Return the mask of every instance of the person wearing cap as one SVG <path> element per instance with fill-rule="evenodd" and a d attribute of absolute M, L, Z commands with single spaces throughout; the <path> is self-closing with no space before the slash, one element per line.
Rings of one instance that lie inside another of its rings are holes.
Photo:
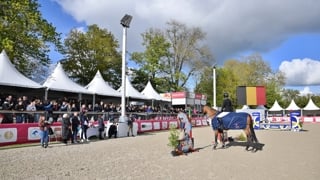
<path fill-rule="evenodd" d="M 224 96 L 224 98 L 223 103 L 221 108 L 221 112 L 233 112 L 233 108 L 231 100 L 230 101 L 228 93 L 225 92 L 223 96 Z"/>

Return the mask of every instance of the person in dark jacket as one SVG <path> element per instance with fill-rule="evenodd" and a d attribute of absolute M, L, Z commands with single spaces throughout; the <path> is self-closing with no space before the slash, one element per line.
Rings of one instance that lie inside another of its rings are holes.
<path fill-rule="evenodd" d="M 62 120 L 61 124 L 62 122 L 62 139 L 63 143 L 67 145 L 68 144 L 68 140 L 71 136 L 71 121 L 70 123 L 69 115 L 67 114 L 63 114 Z"/>
<path fill-rule="evenodd" d="M 224 98 L 223 103 L 221 108 L 221 112 L 233 112 L 233 108 L 231 100 L 230 101 L 228 93 L 224 93 Z"/>
<path fill-rule="evenodd" d="M 77 137 L 78 133 L 78 129 L 80 125 L 80 120 L 78 114 L 78 112 L 74 112 L 72 119 L 71 117 L 72 132 L 72 143 L 74 143 L 78 142 Z"/>
<path fill-rule="evenodd" d="M 89 121 L 87 116 L 86 111 L 83 111 L 80 116 L 81 126 L 81 142 L 84 142 L 84 140 L 89 141 L 88 137 L 87 136 L 87 131 L 89 127 Z"/>
<path fill-rule="evenodd" d="M 113 135 L 116 139 L 117 137 L 117 125 L 115 121 L 113 121 L 112 125 L 110 125 L 108 132 L 108 136 L 110 139 Z"/>
<path fill-rule="evenodd" d="M 105 127 L 104 120 L 101 113 L 100 115 L 99 113 L 98 117 L 98 121 L 99 133 L 99 138 L 100 140 L 104 139 L 104 135 Z"/>

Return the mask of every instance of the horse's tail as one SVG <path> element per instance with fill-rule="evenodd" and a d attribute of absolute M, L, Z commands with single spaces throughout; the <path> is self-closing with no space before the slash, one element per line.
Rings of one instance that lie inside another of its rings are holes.
<path fill-rule="evenodd" d="M 254 125 L 253 120 L 251 116 L 252 115 L 249 115 L 250 121 L 250 128 L 251 134 L 253 138 L 253 139 L 257 144 L 258 142 L 258 140 L 256 136 L 255 131 L 253 127 L 253 123 Z"/>

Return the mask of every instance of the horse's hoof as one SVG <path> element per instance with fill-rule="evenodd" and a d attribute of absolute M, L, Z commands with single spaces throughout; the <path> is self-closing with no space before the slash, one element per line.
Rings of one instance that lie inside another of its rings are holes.
<path fill-rule="evenodd" d="M 251 152 L 254 153 L 255 153 L 259 150 L 257 148 L 253 148 Z"/>
<path fill-rule="evenodd" d="M 217 146 L 217 144 L 214 144 L 213 146 L 213 150 L 216 150 Z"/>

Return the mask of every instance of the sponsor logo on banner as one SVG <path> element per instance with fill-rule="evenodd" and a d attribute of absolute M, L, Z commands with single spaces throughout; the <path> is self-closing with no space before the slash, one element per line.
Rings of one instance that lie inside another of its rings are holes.
<path fill-rule="evenodd" d="M 168 128 L 168 124 L 165 120 L 165 122 L 162 122 L 162 129 L 167 129 Z"/>
<path fill-rule="evenodd" d="M 259 125 L 260 121 L 261 118 L 260 117 L 260 112 L 252 112 L 252 117 L 254 121 L 254 128 L 258 128 L 256 129 L 260 128 L 260 123 Z"/>
<path fill-rule="evenodd" d="M 202 124 L 201 120 L 196 120 L 196 126 L 201 126 Z"/>
<path fill-rule="evenodd" d="M 145 122 L 141 123 L 141 130 L 143 131 L 147 131 L 152 130 L 152 123 L 150 122 Z"/>
<path fill-rule="evenodd" d="M 15 142 L 17 141 L 17 129 L 15 128 L 1 128 L 0 131 L 0 143 Z"/>
<path fill-rule="evenodd" d="M 177 121 L 170 121 L 169 123 L 169 127 L 173 126 L 178 127 L 178 125 Z"/>
<path fill-rule="evenodd" d="M 160 130 L 160 122 L 153 122 L 153 123 L 154 128 L 153 126 L 154 130 Z"/>
<path fill-rule="evenodd" d="M 29 127 L 28 130 L 28 140 L 36 140 L 40 139 L 40 129 L 37 127 Z"/>

